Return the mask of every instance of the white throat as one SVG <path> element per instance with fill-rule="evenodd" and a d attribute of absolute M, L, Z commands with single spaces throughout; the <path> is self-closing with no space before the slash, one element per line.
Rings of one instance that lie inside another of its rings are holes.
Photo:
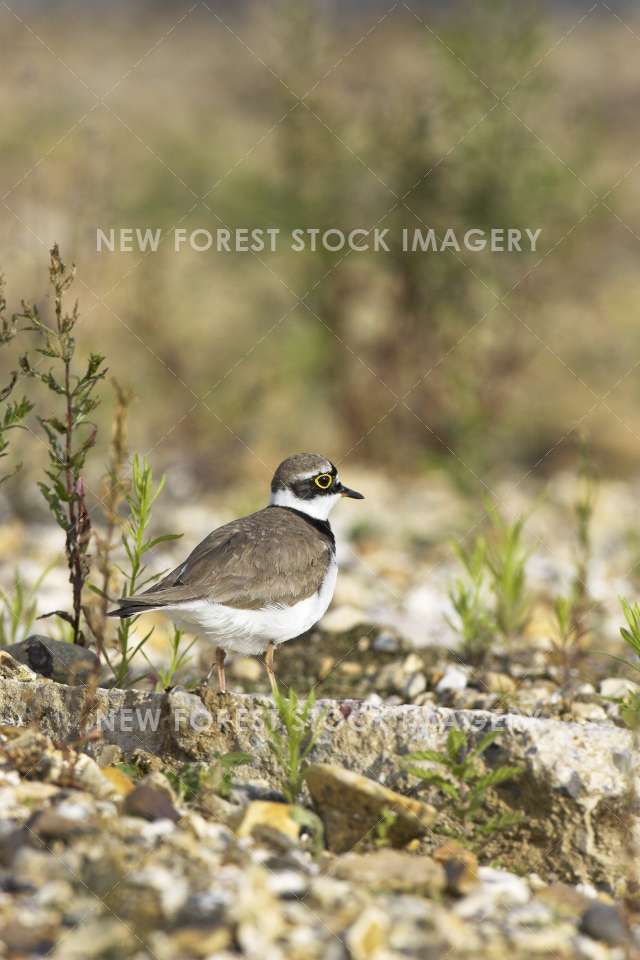
<path fill-rule="evenodd" d="M 293 508 L 316 519 L 326 521 L 332 509 L 341 498 L 339 493 L 334 494 L 322 495 L 310 500 L 300 499 L 289 489 L 279 489 L 272 493 L 270 499 L 271 505 Z"/>

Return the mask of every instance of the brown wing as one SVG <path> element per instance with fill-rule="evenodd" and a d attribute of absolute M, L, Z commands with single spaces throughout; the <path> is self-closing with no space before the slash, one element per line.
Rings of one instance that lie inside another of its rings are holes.
<path fill-rule="evenodd" d="M 332 558 L 332 545 L 329 539 L 295 513 L 279 507 L 271 507 L 227 524 L 214 531 L 197 546 L 185 561 L 151 589 L 123 603 L 124 616 L 128 603 L 141 609 L 205 598 L 241 609 L 258 609 L 270 604 L 291 605 L 315 593 L 321 586 Z"/>

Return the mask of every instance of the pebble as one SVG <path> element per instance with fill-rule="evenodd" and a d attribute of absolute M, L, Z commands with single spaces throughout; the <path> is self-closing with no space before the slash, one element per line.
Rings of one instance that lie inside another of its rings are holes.
<path fill-rule="evenodd" d="M 91 960 L 108 956 L 117 957 L 129 957 L 137 944 L 135 934 L 129 926 L 114 917 L 102 917 L 94 919 L 86 919 L 75 929 L 67 931 L 51 955 L 52 960 Z"/>
<path fill-rule="evenodd" d="M 457 915 L 464 919 L 473 919 L 485 915 L 489 917 L 494 916 L 504 908 L 526 904 L 532 896 L 527 883 L 521 878 L 508 872 L 487 867 L 479 867 L 478 876 L 480 887 L 458 903 L 454 908 Z"/>
<path fill-rule="evenodd" d="M 124 799 L 124 811 L 132 816 L 137 816 L 150 821 L 164 819 L 176 822 L 180 820 L 180 815 L 174 807 L 168 795 L 165 791 L 141 783 L 133 789 Z"/>
<path fill-rule="evenodd" d="M 390 653 L 398 652 L 401 648 L 401 642 L 399 637 L 389 632 L 384 631 L 378 634 L 377 634 L 373 641 L 373 650 L 377 652 Z"/>
<path fill-rule="evenodd" d="M 589 905 L 582 915 L 579 925 L 579 930 L 596 940 L 615 946 L 625 945 L 629 940 L 629 931 L 620 912 L 616 906 L 597 901 Z"/>
<path fill-rule="evenodd" d="M 413 700 L 426 691 L 427 685 L 427 680 L 424 673 L 413 673 L 408 679 L 404 688 L 404 696 L 409 700 Z"/>
<path fill-rule="evenodd" d="M 478 885 L 478 862 L 474 853 L 464 847 L 461 843 L 452 839 L 438 847 L 433 854 L 435 860 L 443 866 L 445 871 L 447 892 L 457 896 L 465 896 Z"/>
<path fill-rule="evenodd" d="M 361 664 L 356 661 L 349 661 L 347 660 L 340 663 L 338 667 L 339 672 L 344 676 L 351 677 L 360 677 L 363 672 L 363 668 Z"/>
<path fill-rule="evenodd" d="M 22 682 L 32 682 L 38 679 L 37 675 L 34 671 L 14 657 L 5 649 L 0 650 L 0 678 Z"/>
<path fill-rule="evenodd" d="M 37 674 L 64 684 L 73 685 L 86 684 L 92 676 L 98 675 L 99 669 L 99 660 L 94 652 L 83 647 L 41 635 L 32 635 L 25 640 L 5 648 L 15 659 L 24 664 Z"/>
<path fill-rule="evenodd" d="M 436 691 L 440 693 L 447 691 L 460 691 L 466 688 L 468 681 L 468 673 L 460 667 L 451 665 L 447 667 L 443 676 L 438 682 L 436 686 Z"/>
<path fill-rule="evenodd" d="M 390 919 L 387 913 L 378 907 L 371 906 L 364 910 L 348 931 L 346 942 L 353 960 L 370 960 L 381 954 L 387 939 L 390 923 Z"/>
<path fill-rule="evenodd" d="M 444 867 L 428 856 L 413 855 L 404 851 L 387 848 L 363 854 L 349 853 L 339 859 L 335 864 L 334 873 L 337 877 L 372 890 L 400 893 L 412 893 L 425 897 L 438 897 L 445 888 L 446 880 Z"/>
<path fill-rule="evenodd" d="M 59 813 L 53 808 L 48 808 L 37 813 L 28 824 L 28 828 L 31 834 L 40 837 L 45 841 L 55 839 L 69 839 L 91 830 L 91 824 L 87 820 L 83 812 L 83 817 L 69 817 Z"/>
<path fill-rule="evenodd" d="M 423 835 L 432 823 L 435 816 L 433 808 L 415 799 L 403 796 L 364 776 L 330 764 L 311 764 L 307 770 L 305 779 L 314 804 L 324 824 L 326 842 L 329 849 L 338 853 L 350 850 L 366 835 L 372 833 L 381 821 L 383 813 L 390 810 L 395 814 L 395 821 L 388 827 L 387 839 L 391 845 L 402 846 L 415 837 Z"/>
<path fill-rule="evenodd" d="M 611 677 L 603 680 L 600 684 L 600 694 L 605 697 L 616 698 L 624 698 L 631 694 L 636 694 L 640 693 L 640 686 L 636 683 L 628 679 L 619 677 Z"/>
<path fill-rule="evenodd" d="M 623 960 L 623 954 L 617 951 L 613 955 L 607 946 L 584 935 L 573 936 L 571 943 L 574 950 L 574 954 L 575 960 L 614 960 Z"/>
<path fill-rule="evenodd" d="M 587 898 L 580 890 L 567 884 L 558 882 L 544 887 L 538 893 L 538 898 L 540 902 L 548 904 L 554 915 L 563 918 L 570 918 L 576 920 L 588 906 Z"/>
<path fill-rule="evenodd" d="M 304 835 L 314 837 L 321 845 L 322 831 L 322 824 L 316 815 L 302 807 L 275 802 L 257 800 L 251 802 L 247 807 L 237 830 L 238 837 L 248 837 L 254 835 L 263 837 L 266 831 L 273 831 L 285 837 L 290 841 L 297 844 Z"/>
<path fill-rule="evenodd" d="M 598 704 L 594 703 L 574 702 L 571 706 L 571 715 L 579 722 L 607 722 L 607 712 Z"/>
<path fill-rule="evenodd" d="M 271 892 L 280 899 L 299 899 L 307 895 L 309 885 L 308 880 L 302 873 L 292 870 L 285 870 L 281 871 L 269 870 L 268 881 L 268 885 Z"/>
<path fill-rule="evenodd" d="M 405 674 L 412 674 L 421 671 L 423 668 L 423 661 L 416 653 L 410 653 L 405 659 L 402 664 L 402 669 Z"/>
<path fill-rule="evenodd" d="M 165 918 L 171 920 L 185 904 L 188 894 L 188 886 L 184 878 L 163 866 L 152 865 L 127 875 L 127 881 L 135 886 L 154 891 L 158 894 L 160 907 Z"/>
<path fill-rule="evenodd" d="M 501 694 L 508 693 L 515 693 L 517 690 L 517 683 L 507 674 L 489 671 L 483 677 L 484 685 L 489 692 Z"/>

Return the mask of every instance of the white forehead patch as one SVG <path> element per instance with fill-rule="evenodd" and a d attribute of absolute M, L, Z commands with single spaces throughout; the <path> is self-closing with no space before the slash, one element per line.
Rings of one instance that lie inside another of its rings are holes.
<path fill-rule="evenodd" d="M 310 479 L 320 473 L 326 472 L 327 473 L 331 473 L 333 469 L 332 465 L 327 460 L 323 465 L 319 465 L 316 469 L 305 473 L 298 474 L 294 477 L 292 482 L 295 482 Z"/>

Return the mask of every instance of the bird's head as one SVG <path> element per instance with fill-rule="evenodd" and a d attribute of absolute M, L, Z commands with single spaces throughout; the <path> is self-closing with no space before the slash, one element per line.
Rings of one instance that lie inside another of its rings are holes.
<path fill-rule="evenodd" d="M 358 499 L 364 499 L 362 494 L 345 486 L 340 480 L 337 469 L 331 461 L 317 454 L 301 453 L 292 456 L 283 461 L 276 470 L 271 483 L 271 496 L 270 501 L 271 505 L 290 507 L 304 512 L 317 519 L 326 520 L 335 504 L 343 497 Z"/>

